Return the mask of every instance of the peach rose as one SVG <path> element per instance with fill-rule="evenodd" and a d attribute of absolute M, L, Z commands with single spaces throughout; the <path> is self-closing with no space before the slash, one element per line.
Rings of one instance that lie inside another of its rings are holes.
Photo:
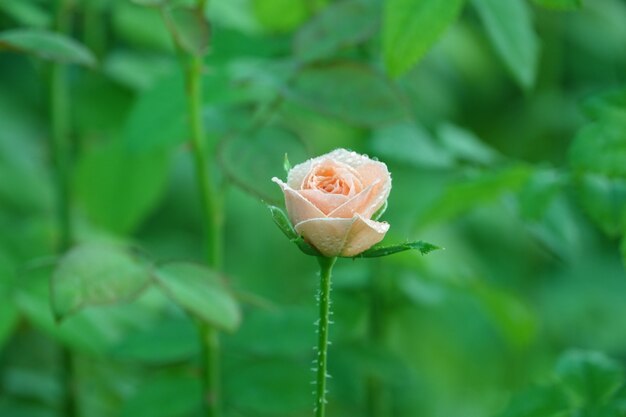
<path fill-rule="evenodd" d="M 288 215 L 297 233 L 326 257 L 342 256 L 351 257 L 361 253 L 382 240 L 389 227 L 388 223 L 371 220 L 372 215 L 386 203 L 391 187 L 391 177 L 385 164 L 344 149 L 339 149 L 297 165 L 288 172 L 287 184 L 275 177 L 271 179 L 283 189 Z"/>

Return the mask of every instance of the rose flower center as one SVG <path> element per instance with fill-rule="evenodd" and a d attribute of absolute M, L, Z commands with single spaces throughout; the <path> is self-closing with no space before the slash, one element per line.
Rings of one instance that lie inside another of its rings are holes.
<path fill-rule="evenodd" d="M 351 196 L 360 192 L 363 188 L 357 172 L 349 166 L 329 161 L 325 161 L 313 169 L 309 175 L 305 178 L 302 188 L 307 189 L 319 190 L 319 191 L 330 194 L 338 194 L 347 196 Z"/>

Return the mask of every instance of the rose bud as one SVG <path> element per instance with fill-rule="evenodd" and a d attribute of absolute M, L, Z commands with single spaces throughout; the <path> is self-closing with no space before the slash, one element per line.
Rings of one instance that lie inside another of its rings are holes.
<path fill-rule="evenodd" d="M 331 257 L 340 256 L 351 257 L 359 254 L 382 240 L 389 227 L 388 223 L 375 221 L 370 218 L 386 203 L 391 187 L 391 177 L 385 164 L 362 155 L 343 149 L 337 149 L 327 154 L 311 159 L 292 168 L 288 173 L 287 184 L 275 177 L 271 180 L 281 186 L 285 196 L 285 202 L 288 215 L 297 233 L 324 256 Z"/>

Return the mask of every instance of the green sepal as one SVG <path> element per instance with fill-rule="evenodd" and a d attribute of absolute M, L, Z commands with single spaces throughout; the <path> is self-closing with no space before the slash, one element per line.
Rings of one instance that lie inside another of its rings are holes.
<path fill-rule="evenodd" d="M 267 206 L 271 213 L 274 221 L 279 228 L 292 243 L 296 244 L 301 251 L 306 254 L 312 256 L 321 256 L 319 252 L 305 241 L 302 237 L 298 235 L 284 211 L 275 206 L 267 204 Z"/>
<path fill-rule="evenodd" d="M 413 242 L 408 242 L 400 244 L 384 246 L 375 246 L 351 258 L 370 258 L 388 256 L 397 253 L 415 249 L 419 250 L 422 255 L 425 255 L 431 252 L 442 248 L 424 241 L 417 241 Z"/>
<path fill-rule="evenodd" d="M 288 158 L 288 154 L 286 153 L 285 152 L 283 166 L 286 173 L 287 174 L 288 174 L 292 167 L 290 162 Z"/>

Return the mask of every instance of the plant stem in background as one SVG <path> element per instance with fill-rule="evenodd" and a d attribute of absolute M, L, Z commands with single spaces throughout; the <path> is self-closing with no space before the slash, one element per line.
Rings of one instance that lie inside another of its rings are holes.
<path fill-rule="evenodd" d="M 70 168 L 71 154 L 70 129 L 69 100 L 65 66 L 59 63 L 52 63 L 50 70 L 49 90 L 50 136 L 50 146 L 54 161 L 57 204 L 57 215 L 59 230 L 59 238 L 57 252 L 61 254 L 67 251 L 72 243 L 73 235 L 70 212 L 71 197 L 70 192 Z M 74 358 L 70 350 L 61 345 L 60 350 L 62 373 L 62 384 L 64 391 L 62 407 L 65 417 L 75 417 L 77 413 L 75 382 Z M 69 6 L 67 0 L 56 0 L 55 29 L 61 33 L 69 33 Z"/>
<path fill-rule="evenodd" d="M 315 411 L 315 417 L 325 417 L 325 412 L 326 400 L 327 358 L 328 338 L 329 328 L 331 280 L 332 269 L 337 258 L 317 257 L 320 267 L 319 311 L 317 356 L 316 359 L 317 365 Z"/>
<path fill-rule="evenodd" d="M 219 197 L 215 180 L 208 162 L 208 156 L 213 154 L 212 149 L 207 149 L 202 114 L 202 74 L 203 62 L 201 57 L 194 56 L 189 58 L 186 74 L 188 103 L 190 115 L 191 139 L 199 193 L 205 234 L 208 265 L 218 271 L 221 267 L 222 252 L 221 231 L 221 211 Z M 207 417 L 216 417 L 220 415 L 219 358 L 219 334 L 212 326 L 201 324 L 200 329 L 202 348 L 203 372 L 203 398 Z"/>

